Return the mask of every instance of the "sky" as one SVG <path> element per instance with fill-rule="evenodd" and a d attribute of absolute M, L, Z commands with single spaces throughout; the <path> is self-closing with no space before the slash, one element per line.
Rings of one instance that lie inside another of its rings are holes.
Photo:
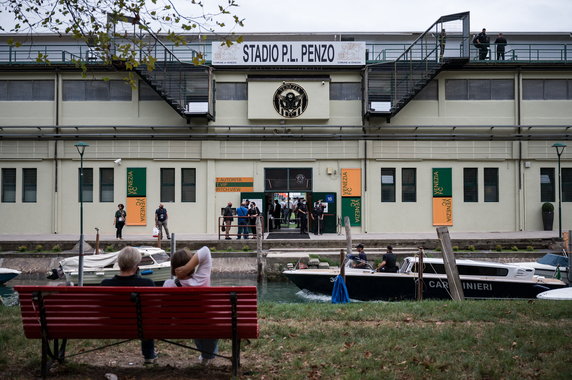
<path fill-rule="evenodd" d="M 572 0 L 405 0 L 235 0 L 240 6 L 232 9 L 233 13 L 245 20 L 245 27 L 235 29 L 234 33 L 317 32 L 414 32 L 424 31 L 436 21 L 440 16 L 470 11 L 471 32 L 487 28 L 488 33 L 503 32 L 572 32 Z M 13 23 L 13 18 L 4 11 L 0 15 L 0 23 L 5 27 Z M 224 4 L 228 0 L 203 0 L 206 7 Z M 190 0 L 161 0 L 172 2 L 183 9 Z M 218 32 L 228 32 L 228 30 L 218 30 Z"/>
<path fill-rule="evenodd" d="M 291 0 L 283 1 L 261 0 L 237 0 L 239 5 L 235 13 L 240 17 L 245 18 L 245 27 L 238 29 L 244 32 L 364 32 L 424 31 L 442 15 L 471 11 L 471 31 L 480 31 L 483 27 L 492 32 L 516 32 L 520 31 L 557 32 L 572 32 L 572 0 L 442 0 Z"/>

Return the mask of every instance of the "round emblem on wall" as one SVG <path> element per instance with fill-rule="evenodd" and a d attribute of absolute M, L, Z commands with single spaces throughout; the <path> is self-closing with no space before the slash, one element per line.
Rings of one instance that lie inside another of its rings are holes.
<path fill-rule="evenodd" d="M 291 118 L 295 118 L 301 115 L 306 110 L 308 103 L 308 97 L 306 92 L 300 85 L 293 83 L 284 83 L 275 92 L 273 101 L 275 110 L 283 117 Z"/>
<path fill-rule="evenodd" d="M 297 174 L 295 178 L 296 178 L 296 183 L 299 184 L 303 184 L 305 182 L 306 178 L 303 174 Z"/>

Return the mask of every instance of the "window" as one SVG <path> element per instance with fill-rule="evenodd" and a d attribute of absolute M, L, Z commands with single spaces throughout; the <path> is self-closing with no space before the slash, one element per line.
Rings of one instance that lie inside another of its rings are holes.
<path fill-rule="evenodd" d="M 14 203 L 16 200 L 16 168 L 2 168 L 2 202 L 9 203 Z"/>
<path fill-rule="evenodd" d="M 362 100 L 362 87 L 361 83 L 345 82 L 334 82 L 330 84 L 330 100 Z"/>
<path fill-rule="evenodd" d="M 526 80 L 523 80 L 523 100 L 561 100 L 572 99 L 572 80 L 560 79 L 548 79 L 544 80 L 540 79 L 530 79 Z"/>
<path fill-rule="evenodd" d="M 23 191 L 22 194 L 22 202 L 27 203 L 33 203 L 37 201 L 37 169 L 33 168 L 24 168 L 22 171 L 23 175 L 22 186 Z"/>
<path fill-rule="evenodd" d="M 555 202 L 555 168 L 540 168 L 540 189 L 541 197 L 540 202 Z"/>
<path fill-rule="evenodd" d="M 160 196 L 161 202 L 175 202 L 175 168 L 161 168 L 160 179 Z"/>
<path fill-rule="evenodd" d="M 83 194 L 83 202 L 93 202 L 93 168 L 83 168 L 83 192 L 79 193 L 81 190 L 81 168 L 78 168 L 78 201 L 81 201 L 81 197 Z"/>
<path fill-rule="evenodd" d="M 242 82 L 230 83 L 222 82 L 224 83 L 217 83 L 216 88 L 216 100 L 247 100 L 247 86 L 246 82 Z"/>
<path fill-rule="evenodd" d="M 312 168 L 265 168 L 265 191 L 312 191 L 313 173 Z"/>
<path fill-rule="evenodd" d="M 100 168 L 100 202 L 114 202 L 114 168 Z"/>
<path fill-rule="evenodd" d="M 478 202 L 478 172 L 477 168 L 463 168 L 463 176 L 464 202 Z"/>
<path fill-rule="evenodd" d="M 162 99 L 158 93 L 145 82 L 143 81 L 139 81 L 138 88 L 138 93 L 139 101 L 161 101 Z"/>
<path fill-rule="evenodd" d="M 0 101 L 54 101 L 54 80 L 0 80 Z"/>
<path fill-rule="evenodd" d="M 381 168 L 381 202 L 395 202 L 395 168 Z"/>
<path fill-rule="evenodd" d="M 499 202 L 499 188 L 498 168 L 484 168 L 484 202 Z"/>
<path fill-rule="evenodd" d="M 514 81 L 511 79 L 496 79 L 492 80 L 486 79 L 451 79 L 445 81 L 445 95 L 447 100 L 514 100 Z"/>
<path fill-rule="evenodd" d="M 126 82 L 122 80 L 111 80 L 107 81 L 99 80 L 63 80 L 63 101 L 131 101 L 132 97 L 132 90 L 130 85 Z"/>
<path fill-rule="evenodd" d="M 196 202 L 196 168 L 181 168 L 181 202 Z"/>
<path fill-rule="evenodd" d="M 562 202 L 572 202 L 572 168 L 562 168 L 561 179 L 562 177 Z"/>
<path fill-rule="evenodd" d="M 416 168 L 402 168 L 402 202 L 416 202 Z"/>
<path fill-rule="evenodd" d="M 416 95 L 414 99 L 417 100 L 438 100 L 438 81 L 436 80 L 432 80 Z"/>

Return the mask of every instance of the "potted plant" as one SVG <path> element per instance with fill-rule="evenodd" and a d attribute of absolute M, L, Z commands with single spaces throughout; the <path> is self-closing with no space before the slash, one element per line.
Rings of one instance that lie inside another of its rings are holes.
<path fill-rule="evenodd" d="M 554 211 L 554 207 L 552 203 L 546 202 L 542 204 L 542 214 L 543 226 L 545 231 L 550 231 L 553 229 Z"/>

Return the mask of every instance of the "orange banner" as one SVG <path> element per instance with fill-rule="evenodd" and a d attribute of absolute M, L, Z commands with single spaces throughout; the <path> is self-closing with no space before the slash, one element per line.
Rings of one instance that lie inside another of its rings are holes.
<path fill-rule="evenodd" d="M 341 168 L 342 193 L 342 197 L 361 197 L 361 169 L 347 169 Z"/>
<path fill-rule="evenodd" d="M 146 197 L 128 197 L 126 200 L 126 211 L 127 215 L 126 220 L 126 225 L 130 225 L 132 226 L 139 225 L 143 226 L 146 225 L 146 211 L 147 207 L 146 202 Z"/>
<path fill-rule="evenodd" d="M 443 197 L 441 198 L 433 198 L 433 226 L 453 226 L 452 213 L 452 197 Z"/>

